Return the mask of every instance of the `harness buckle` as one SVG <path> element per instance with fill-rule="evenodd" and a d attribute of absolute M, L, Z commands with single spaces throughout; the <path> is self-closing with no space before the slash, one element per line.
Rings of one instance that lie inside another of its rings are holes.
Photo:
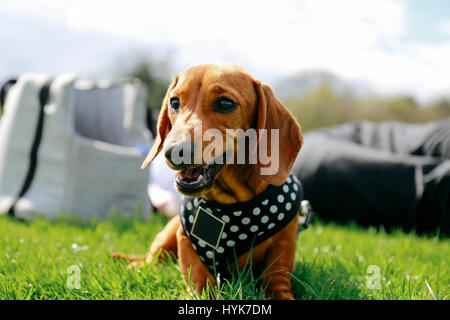
<path fill-rule="evenodd" d="M 314 213 L 313 215 L 312 207 L 309 201 L 307 200 L 303 200 L 302 202 L 301 200 L 300 208 L 299 225 L 304 229 L 308 228 L 311 223 Z"/>

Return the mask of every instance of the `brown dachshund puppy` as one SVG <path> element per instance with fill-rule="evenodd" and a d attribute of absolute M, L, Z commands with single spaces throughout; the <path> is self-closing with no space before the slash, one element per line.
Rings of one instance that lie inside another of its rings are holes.
<path fill-rule="evenodd" d="M 154 144 L 141 168 L 148 166 L 159 152 L 163 150 L 168 166 L 177 171 L 175 178 L 175 185 L 180 192 L 189 197 L 195 197 L 225 205 L 239 204 L 250 200 L 261 194 L 271 185 L 280 186 L 288 179 L 294 162 L 303 142 L 300 126 L 288 110 L 274 95 L 270 87 L 254 79 L 248 72 L 237 66 L 208 64 L 193 67 L 174 77 L 163 101 L 157 127 L 158 133 Z M 230 272 L 237 267 L 242 268 L 251 258 L 252 266 L 259 266 L 264 272 L 262 276 L 263 286 L 266 290 L 266 296 L 278 299 L 294 299 L 291 290 L 290 274 L 293 270 L 298 226 L 298 209 L 294 213 L 295 217 L 278 232 L 238 257 L 237 262 L 228 264 Z M 177 255 L 183 273 L 190 276 L 192 282 L 200 292 L 205 289 L 207 282 L 214 284 L 215 280 L 210 269 L 198 254 L 182 223 L 184 219 L 176 215 L 157 236 L 150 248 L 149 254 L 143 258 L 146 263 L 150 263 L 154 257 L 161 257 L 170 252 Z M 249 150 L 243 163 L 237 164 L 237 146 L 236 137 L 228 129 L 240 129 L 244 131 L 252 128 L 258 131 L 256 146 L 246 144 Z M 270 146 L 276 145 L 279 150 L 277 155 L 272 149 L 251 163 L 249 155 L 255 155 L 262 138 Z M 269 154 L 278 160 L 278 170 L 273 174 L 261 175 L 261 169 L 266 168 Z M 215 129 L 215 140 L 206 138 L 210 129 Z M 271 129 L 278 129 L 278 142 L 271 134 Z M 265 138 L 260 134 L 262 128 L 268 130 Z M 174 154 L 177 154 L 185 160 L 175 161 Z M 217 159 L 223 159 L 223 164 L 216 164 Z M 233 150 L 231 158 L 226 156 Z M 217 144 L 218 140 L 227 143 Z"/>

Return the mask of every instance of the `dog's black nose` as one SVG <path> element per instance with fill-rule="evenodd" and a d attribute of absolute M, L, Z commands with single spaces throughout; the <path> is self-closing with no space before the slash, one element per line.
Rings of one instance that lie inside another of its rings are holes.
<path fill-rule="evenodd" d="M 166 159 L 174 166 L 181 168 L 188 166 L 194 163 L 194 144 L 190 141 L 186 141 L 179 143 L 174 143 L 166 147 L 165 154 Z"/>

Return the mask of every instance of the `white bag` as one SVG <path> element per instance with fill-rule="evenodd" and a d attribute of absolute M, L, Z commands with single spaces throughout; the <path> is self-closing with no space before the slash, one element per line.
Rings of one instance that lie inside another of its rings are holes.
<path fill-rule="evenodd" d="M 61 213 L 74 215 L 88 219 L 92 217 L 105 218 L 113 206 L 126 215 L 134 212 L 137 206 L 142 206 L 144 217 L 148 217 L 150 206 L 147 194 L 148 170 L 140 170 L 140 166 L 151 143 L 151 135 L 146 126 L 146 93 L 138 80 L 130 80 L 109 84 L 76 81 L 76 76 L 69 74 L 63 74 L 51 80 L 48 75 L 38 74 L 23 74 L 8 91 L 0 121 L 0 213 L 8 213 L 22 219 L 31 219 L 36 212 L 54 220 Z"/>

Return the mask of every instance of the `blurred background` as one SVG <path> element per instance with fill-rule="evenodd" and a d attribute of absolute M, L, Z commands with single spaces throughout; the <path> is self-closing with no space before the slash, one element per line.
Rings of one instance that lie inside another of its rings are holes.
<path fill-rule="evenodd" d="M 244 67 L 257 78 L 270 84 L 279 98 L 285 103 L 299 120 L 304 130 L 364 119 L 377 121 L 392 120 L 411 122 L 422 122 L 450 117 L 450 2 L 443 0 L 429 2 L 418 0 L 337 1 L 317 0 L 240 1 L 170 0 L 166 1 L 120 0 L 115 1 L 55 0 L 0 0 L 0 82 L 27 72 L 45 72 L 49 73 L 76 72 L 81 77 L 92 79 L 111 79 L 128 75 L 136 76 L 145 82 L 149 90 L 149 107 L 158 109 L 171 76 L 190 66 L 210 62 L 228 62 Z"/>
<path fill-rule="evenodd" d="M 450 117 L 450 2 L 443 0 L 429 2 L 417 0 L 390 0 L 368 1 L 353 0 L 333 1 L 320 0 L 240 1 L 171 0 L 167 1 L 121 0 L 116 1 L 54 0 L 1 0 L 0 8 L 0 80 L 5 80 L 25 72 L 46 72 L 50 73 L 75 72 L 81 77 L 93 79 L 109 79 L 127 75 L 137 76 L 149 85 L 149 107 L 158 108 L 171 76 L 192 65 L 210 62 L 227 62 L 240 65 L 261 80 L 270 83 L 277 94 L 298 118 L 304 130 L 361 119 L 376 120 L 398 120 L 410 122 L 420 122 Z"/>

